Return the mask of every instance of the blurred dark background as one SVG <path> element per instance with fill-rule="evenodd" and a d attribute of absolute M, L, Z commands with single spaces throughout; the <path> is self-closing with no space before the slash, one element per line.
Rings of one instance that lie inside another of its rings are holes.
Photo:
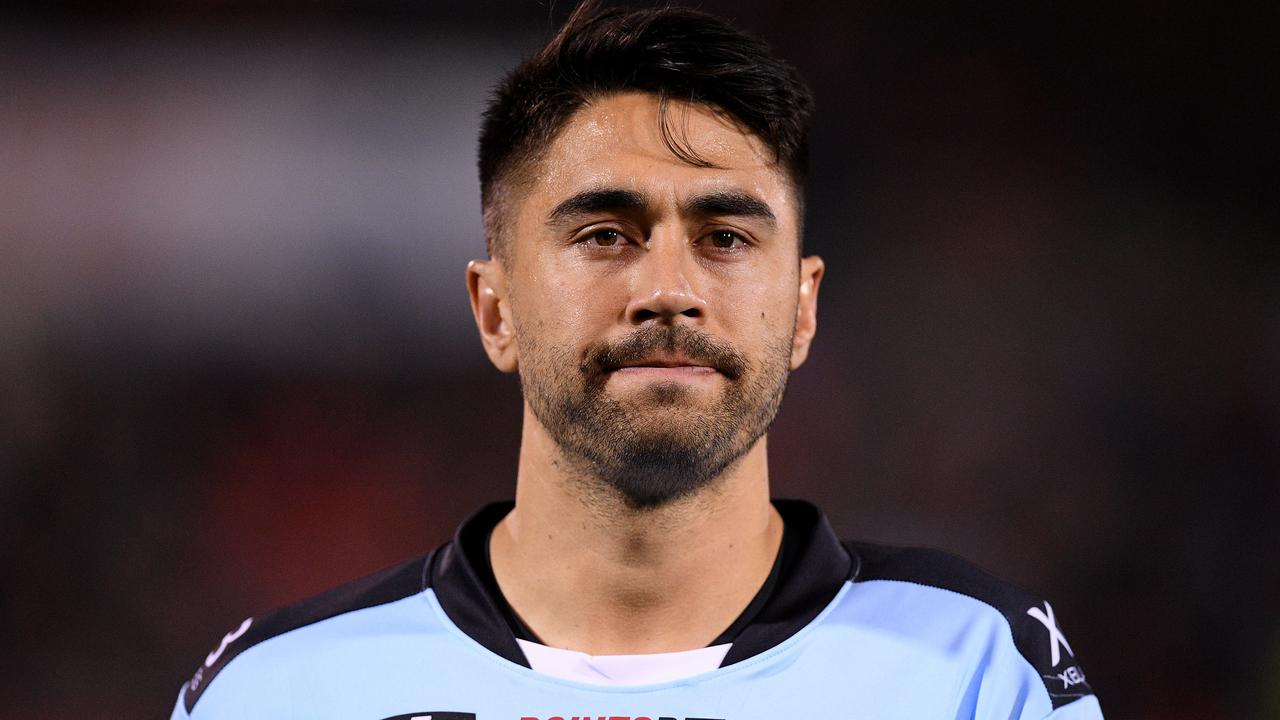
<path fill-rule="evenodd" d="M 472 329 L 462 280 L 465 260 L 483 254 L 474 163 L 477 115 L 499 73 L 536 48 L 569 9 L 570 2 L 201 2 L 8 4 L 0 16 L 0 717 L 167 717 L 179 687 L 226 631 L 247 616 L 425 551 L 482 502 L 511 495 L 521 407 L 517 383 L 488 367 Z M 729 1 L 699 3 L 763 34 L 808 77 L 817 95 L 807 245 L 828 260 L 816 353 L 794 378 L 772 438 L 774 493 L 817 500 L 844 536 L 947 548 L 1050 598 L 1110 718 L 1280 718 L 1280 541 L 1280 210 L 1277 154 L 1280 4 Z"/>

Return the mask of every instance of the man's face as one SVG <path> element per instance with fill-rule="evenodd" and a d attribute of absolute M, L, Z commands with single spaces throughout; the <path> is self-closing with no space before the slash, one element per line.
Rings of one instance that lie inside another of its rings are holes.
<path fill-rule="evenodd" d="M 812 333 L 821 260 L 798 256 L 798 214 L 794 191 L 761 142 L 703 106 L 671 102 L 666 120 L 680 144 L 715 167 L 698 167 L 675 156 L 663 141 L 656 96 L 630 93 L 602 97 L 577 112 L 538 163 L 532 181 L 508 210 L 505 264 L 485 269 L 499 302 L 505 300 L 507 344 L 498 352 L 486 336 L 486 348 L 499 367 L 519 369 L 527 408 L 571 464 L 614 487 L 634 508 L 655 507 L 703 488 L 758 442 L 778 410 L 789 370 L 803 362 Z M 472 278 L 473 305 L 479 304 L 483 279 Z M 482 336 L 487 330 L 477 307 Z"/>

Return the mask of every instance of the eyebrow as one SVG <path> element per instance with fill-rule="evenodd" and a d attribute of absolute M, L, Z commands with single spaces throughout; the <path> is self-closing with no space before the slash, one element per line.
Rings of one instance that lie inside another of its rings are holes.
<path fill-rule="evenodd" d="M 580 192 L 559 203 L 549 214 L 548 219 L 552 223 L 579 216 L 611 212 L 644 212 L 650 208 L 650 203 L 644 195 L 635 191 L 617 188 L 603 188 Z M 696 196 L 683 203 L 682 212 L 687 215 L 698 216 L 726 216 L 760 218 L 776 228 L 777 218 L 766 202 L 748 193 L 740 191 L 726 190 Z"/>
<path fill-rule="evenodd" d="M 620 189 L 599 189 L 580 192 L 561 202 L 551 211 L 548 217 L 549 221 L 555 222 L 574 217 L 607 212 L 634 212 L 646 210 L 648 204 L 644 196 L 635 191 Z"/>
<path fill-rule="evenodd" d="M 765 202 L 750 194 L 738 191 L 720 191 L 694 197 L 685 203 L 684 210 L 686 214 L 697 216 L 728 216 L 749 217 L 763 220 L 772 226 L 776 226 L 776 216 Z"/>

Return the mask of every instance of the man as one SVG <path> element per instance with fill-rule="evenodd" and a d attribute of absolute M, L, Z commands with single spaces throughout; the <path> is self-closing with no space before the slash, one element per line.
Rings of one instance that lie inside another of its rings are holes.
<path fill-rule="evenodd" d="M 803 502 L 770 502 L 765 433 L 779 406 L 788 374 L 804 362 L 814 335 L 822 260 L 800 252 L 806 126 L 812 100 L 799 77 L 761 43 L 704 14 L 684 10 L 604 11 L 581 5 L 550 44 L 506 79 L 485 117 L 480 162 L 485 226 L 492 259 L 470 263 L 466 280 L 485 353 L 500 371 L 519 373 L 526 405 L 514 503 L 491 504 L 462 525 L 453 541 L 427 555 L 296 606 L 246 620 L 225 637 L 181 693 L 174 718 L 463 718 L 524 720 L 558 718 L 1099 718 L 1100 710 L 1049 605 L 941 553 L 839 543 L 819 511 Z"/>

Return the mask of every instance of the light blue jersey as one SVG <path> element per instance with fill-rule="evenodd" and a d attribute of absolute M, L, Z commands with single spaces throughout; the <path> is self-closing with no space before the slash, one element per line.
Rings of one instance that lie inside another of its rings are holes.
<path fill-rule="evenodd" d="M 1100 710 L 1050 605 L 942 553 L 839 543 L 817 510 L 803 503 L 778 502 L 788 526 L 774 574 L 733 630 L 732 648 L 719 669 L 671 682 L 640 686 L 598 686 L 554 678 L 531 670 L 518 647 L 505 602 L 497 595 L 481 546 L 475 547 L 511 505 L 492 505 L 464 524 L 456 539 L 427 556 L 299 605 L 245 621 L 217 646 L 184 690 L 173 712 L 174 720 L 284 719 L 572 720 L 711 719 L 721 720 L 897 718 L 1101 719 Z"/>

